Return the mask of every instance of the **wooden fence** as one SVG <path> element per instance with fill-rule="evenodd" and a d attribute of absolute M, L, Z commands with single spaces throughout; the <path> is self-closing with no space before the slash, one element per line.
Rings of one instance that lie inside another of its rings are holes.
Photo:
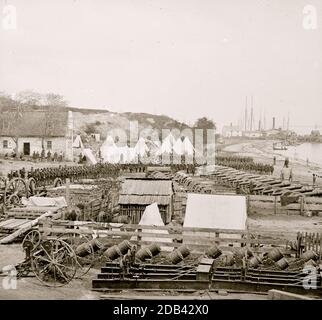
<path fill-rule="evenodd" d="M 248 213 L 271 214 L 303 215 L 307 214 L 316 215 L 322 215 L 322 198 L 318 197 L 300 197 L 297 203 L 292 203 L 282 207 L 282 205 L 280 196 L 251 195 L 247 196 L 248 209 Z"/>
<path fill-rule="evenodd" d="M 118 243 L 125 239 L 129 240 L 139 246 L 143 246 L 155 243 L 163 247 L 177 248 L 183 244 L 187 245 L 193 252 L 202 253 L 215 244 L 223 250 L 233 251 L 234 247 L 245 246 L 251 247 L 254 252 L 267 252 L 273 246 L 279 247 L 287 254 L 296 253 L 289 247 L 290 241 L 296 241 L 298 235 L 294 232 L 283 232 L 261 231 L 260 233 L 255 230 L 250 230 L 244 231 L 231 229 L 195 228 L 188 228 L 169 226 L 148 226 L 128 224 L 124 224 L 120 226 L 115 226 L 115 224 L 93 222 L 54 220 L 44 219 L 40 224 L 39 228 L 41 232 L 47 235 L 55 235 L 73 232 L 82 234 L 93 235 L 100 237 L 106 237 L 110 243 Z"/>
<path fill-rule="evenodd" d="M 297 241 L 298 245 L 297 248 L 298 252 L 297 255 L 300 256 L 304 252 L 308 250 L 311 250 L 315 252 L 319 255 L 319 261 L 321 261 L 322 255 L 322 249 L 321 251 L 322 245 L 322 234 L 318 233 L 299 232 L 297 235 Z"/>

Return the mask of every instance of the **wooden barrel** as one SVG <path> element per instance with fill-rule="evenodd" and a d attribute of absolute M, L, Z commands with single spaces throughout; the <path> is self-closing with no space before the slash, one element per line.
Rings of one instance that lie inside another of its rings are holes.
<path fill-rule="evenodd" d="M 222 253 L 222 251 L 215 245 L 213 245 L 213 246 L 207 249 L 206 254 L 209 257 L 215 259 L 219 257 Z"/>
<path fill-rule="evenodd" d="M 237 258 L 241 259 L 245 258 L 243 257 L 249 258 L 253 256 L 253 254 L 248 248 L 244 247 L 242 248 L 240 248 L 236 249 L 234 253 Z"/>
<path fill-rule="evenodd" d="M 222 258 L 222 262 L 223 262 L 225 266 L 230 266 L 234 265 L 235 261 L 234 256 L 232 253 L 228 253 L 224 255 L 220 258 Z"/>
<path fill-rule="evenodd" d="M 126 240 L 122 241 L 122 242 L 118 244 L 118 247 L 122 255 L 126 254 L 131 247 L 131 245 L 129 241 L 127 240 Z"/>
<path fill-rule="evenodd" d="M 148 259 L 151 259 L 153 256 L 150 250 L 148 249 L 150 248 L 145 247 L 143 248 L 142 248 L 136 253 L 135 257 L 142 261 L 142 262 Z"/>
<path fill-rule="evenodd" d="M 75 251 L 76 255 L 80 257 L 84 257 L 89 254 L 92 253 L 92 247 L 90 243 L 90 240 L 89 242 L 83 243 L 78 246 L 77 247 Z"/>
<path fill-rule="evenodd" d="M 179 250 L 175 249 L 177 250 L 172 251 L 168 256 L 168 260 L 173 264 L 176 264 L 182 261 L 184 258 Z"/>
<path fill-rule="evenodd" d="M 161 252 L 161 248 L 158 244 L 154 243 L 153 243 L 149 245 L 148 248 L 152 255 L 152 256 L 156 256 L 157 255 Z"/>
<path fill-rule="evenodd" d="M 94 252 L 98 251 L 99 250 L 104 247 L 103 243 L 96 238 L 97 239 L 92 239 L 89 243 L 92 247 Z"/>
<path fill-rule="evenodd" d="M 276 262 L 282 259 L 283 257 L 283 255 L 278 248 L 274 248 L 274 249 L 269 252 L 268 251 L 267 258 L 268 258 Z"/>
<path fill-rule="evenodd" d="M 262 261 L 261 260 L 258 256 L 254 256 L 250 258 L 249 261 L 249 266 L 252 268 L 257 268 Z"/>
<path fill-rule="evenodd" d="M 285 258 L 281 258 L 283 259 L 278 260 L 276 263 L 277 266 L 282 270 L 286 269 L 289 265 L 288 262 Z"/>
<path fill-rule="evenodd" d="M 184 258 L 190 255 L 190 251 L 188 247 L 186 245 L 182 245 L 184 246 L 181 246 L 178 248 L 177 249 L 181 254 L 183 258 Z"/>
<path fill-rule="evenodd" d="M 304 266 L 311 266 L 316 267 L 317 265 L 317 264 L 314 260 L 310 259 L 309 261 L 305 262 Z"/>
<path fill-rule="evenodd" d="M 303 253 L 301 258 L 306 262 L 310 260 L 316 260 L 317 256 L 317 255 L 314 251 L 310 250 L 308 250 Z"/>
<path fill-rule="evenodd" d="M 104 251 L 103 255 L 111 260 L 114 260 L 121 256 L 121 253 L 117 245 L 115 245 L 109 248 L 105 251 Z"/>

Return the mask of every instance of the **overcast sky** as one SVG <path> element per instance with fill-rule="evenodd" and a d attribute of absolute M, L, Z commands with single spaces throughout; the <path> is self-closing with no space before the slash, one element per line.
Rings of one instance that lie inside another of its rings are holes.
<path fill-rule="evenodd" d="M 258 120 L 260 112 L 266 113 L 267 126 L 271 124 L 271 117 L 275 115 L 280 126 L 289 111 L 291 125 L 322 125 L 322 3 L 318 0 L 242 0 L 80 0 L 27 0 L 0 0 L 1 7 L 12 3 L 17 9 L 17 30 L 7 30 L 2 27 L 0 31 L 0 91 L 12 93 L 27 89 L 43 92 L 55 92 L 64 95 L 72 107 L 105 107 L 113 111 L 147 112 L 170 115 L 177 119 L 192 122 L 200 116 L 208 116 L 220 125 L 239 122 L 244 111 L 246 95 L 254 97 L 254 112 Z M 307 31 L 303 26 L 303 8 L 309 4 L 315 7 L 317 14 L 317 29 Z"/>

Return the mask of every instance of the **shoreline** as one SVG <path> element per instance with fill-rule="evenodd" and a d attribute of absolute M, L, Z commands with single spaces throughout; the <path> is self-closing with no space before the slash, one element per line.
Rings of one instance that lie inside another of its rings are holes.
<path fill-rule="evenodd" d="M 259 162 L 267 164 L 273 164 L 273 159 L 275 155 L 276 159 L 276 164 L 274 167 L 274 176 L 279 176 L 284 163 L 286 157 L 288 157 L 290 161 L 290 166 L 293 172 L 293 182 L 298 182 L 310 185 L 312 185 L 313 179 L 313 173 L 317 173 L 322 172 L 322 167 L 320 164 L 309 162 L 308 166 L 305 160 L 297 159 L 288 155 L 284 155 L 277 150 L 274 151 L 272 147 L 274 140 L 247 140 L 243 139 L 235 142 L 221 148 L 221 152 L 231 154 L 242 156 L 249 156 L 253 158 L 255 162 Z M 316 185 L 316 186 L 322 187 L 322 181 L 318 179 Z"/>

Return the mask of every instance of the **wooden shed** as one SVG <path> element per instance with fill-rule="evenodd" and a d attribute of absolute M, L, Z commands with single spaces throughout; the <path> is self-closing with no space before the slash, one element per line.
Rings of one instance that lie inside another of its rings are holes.
<path fill-rule="evenodd" d="M 147 206 L 153 203 L 157 203 L 162 219 L 165 224 L 171 222 L 173 207 L 173 188 L 171 180 L 141 179 L 126 179 L 122 185 L 119 201 L 121 215 L 128 215 L 131 219 L 131 223 L 138 224 Z"/>

